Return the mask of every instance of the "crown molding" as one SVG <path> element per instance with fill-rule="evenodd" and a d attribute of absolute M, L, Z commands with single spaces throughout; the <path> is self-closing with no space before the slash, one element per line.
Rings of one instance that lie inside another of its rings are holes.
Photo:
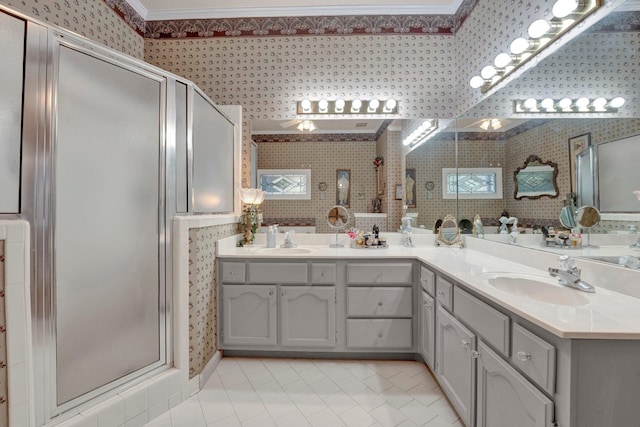
<path fill-rule="evenodd" d="M 141 17 L 146 21 L 148 20 L 148 9 L 138 0 L 125 0 L 138 14 Z"/>
<path fill-rule="evenodd" d="M 640 11 L 640 0 L 628 0 L 620 6 L 615 9 L 614 13 L 618 12 L 631 11 Z"/>
<path fill-rule="evenodd" d="M 399 5 L 377 6 L 328 6 L 294 7 L 237 8 L 215 9 L 211 8 L 203 9 L 178 9 L 148 10 L 137 0 L 127 0 L 136 11 L 147 21 L 202 19 L 274 17 L 328 16 L 391 15 L 454 15 L 464 0 L 456 0 L 452 5 Z"/>

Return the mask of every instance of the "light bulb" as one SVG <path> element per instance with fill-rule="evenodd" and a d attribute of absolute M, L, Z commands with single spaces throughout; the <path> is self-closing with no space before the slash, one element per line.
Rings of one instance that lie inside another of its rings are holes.
<path fill-rule="evenodd" d="M 542 108 L 543 108 L 547 111 L 554 111 L 554 100 L 550 98 L 546 98 L 542 100 L 540 104 Z"/>
<path fill-rule="evenodd" d="M 607 102 L 606 98 L 600 97 L 594 100 L 592 104 L 597 111 L 605 111 L 605 107 Z"/>
<path fill-rule="evenodd" d="M 570 110 L 571 104 L 572 104 L 572 100 L 569 98 L 562 98 L 558 103 L 559 107 L 564 110 Z"/>
<path fill-rule="evenodd" d="M 534 39 L 538 39 L 547 33 L 551 29 L 551 25 L 545 19 L 540 19 L 535 21 L 529 26 L 528 31 L 529 36 Z"/>
<path fill-rule="evenodd" d="M 494 65 L 498 68 L 504 68 L 511 64 L 512 60 L 512 56 L 506 53 L 501 53 L 496 56 L 496 57 L 494 61 Z"/>
<path fill-rule="evenodd" d="M 625 103 L 625 99 L 621 97 L 617 97 L 612 100 L 611 99 L 610 106 L 613 108 L 618 108 L 624 105 Z"/>
<path fill-rule="evenodd" d="M 303 111 L 305 112 L 309 112 L 311 109 L 311 102 L 309 99 L 305 99 L 301 101 L 301 106 Z"/>
<path fill-rule="evenodd" d="M 488 80 L 492 78 L 496 75 L 497 71 L 494 66 L 489 65 L 484 67 L 481 71 L 481 77 L 486 80 Z"/>
<path fill-rule="evenodd" d="M 371 99 L 373 100 L 369 101 L 368 112 L 373 113 L 374 111 L 375 113 L 378 108 L 380 103 L 379 104 L 379 100 L 375 99 Z"/>
<path fill-rule="evenodd" d="M 318 102 L 318 106 L 319 112 L 324 113 L 326 113 L 328 110 L 328 101 L 325 99 L 323 99 Z"/>
<path fill-rule="evenodd" d="M 345 101 L 342 99 L 337 99 L 334 104 L 335 108 L 335 112 L 340 113 L 341 113 L 344 111 Z"/>
<path fill-rule="evenodd" d="M 383 111 L 387 112 L 391 112 L 394 110 L 397 105 L 397 103 L 395 99 L 388 99 L 386 102 L 385 100 L 384 109 Z"/>
<path fill-rule="evenodd" d="M 525 100 L 524 105 L 525 108 L 531 110 L 535 110 L 537 106 L 537 101 L 533 98 L 529 98 Z"/>
<path fill-rule="evenodd" d="M 473 89 L 477 89 L 483 86 L 485 82 L 485 81 L 482 77 L 478 76 L 473 76 L 475 77 L 472 77 L 469 83 L 470 85 Z"/>
<path fill-rule="evenodd" d="M 351 111 L 354 112 L 359 112 L 360 109 L 362 105 L 362 101 L 361 101 L 358 99 L 354 100 L 353 100 L 351 104 Z"/>
<path fill-rule="evenodd" d="M 582 97 L 577 100 L 576 101 L 575 103 L 578 108 L 582 110 L 587 108 L 586 107 L 589 105 L 590 100 L 589 99 L 585 97 Z"/>
<path fill-rule="evenodd" d="M 557 18 L 563 18 L 575 11 L 578 7 L 578 0 L 558 0 L 554 5 L 552 9 L 553 15 Z"/>
<path fill-rule="evenodd" d="M 515 55 L 520 55 L 531 47 L 531 43 L 527 39 L 523 38 L 517 38 L 511 43 L 510 48 L 511 53 Z"/>

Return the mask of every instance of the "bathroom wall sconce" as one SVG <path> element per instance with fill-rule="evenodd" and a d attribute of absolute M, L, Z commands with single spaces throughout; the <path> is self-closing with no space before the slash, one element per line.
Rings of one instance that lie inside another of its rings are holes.
<path fill-rule="evenodd" d="M 469 84 L 474 89 L 480 89 L 482 93 L 486 92 L 507 76 L 534 57 L 556 40 L 602 6 L 603 0 L 557 0 L 552 8 L 553 17 L 549 20 L 539 19 L 531 23 L 528 29 L 528 39 L 523 37 L 515 39 L 510 45 L 510 52 L 498 54 L 494 60 L 494 64 L 485 66 L 478 75 L 471 78 Z"/>
<path fill-rule="evenodd" d="M 565 113 L 614 113 L 625 104 L 625 99 L 621 97 L 617 97 L 609 100 L 602 97 L 591 99 L 584 97 L 576 99 L 565 98 L 559 99 L 546 98 L 541 100 L 530 98 L 523 100 L 513 100 L 513 109 L 514 113 L 557 113 L 561 114 Z"/>
<path fill-rule="evenodd" d="M 330 100 L 322 99 L 315 101 L 305 99 L 297 102 L 297 114 L 383 114 L 398 114 L 398 102 L 394 99 L 381 100 L 377 99 L 365 100 L 356 99 L 352 100 L 336 99 L 338 100 Z"/>
<path fill-rule="evenodd" d="M 438 119 L 429 119 L 423 121 L 421 125 L 416 128 L 413 132 L 403 139 L 403 145 L 405 146 L 416 147 L 423 143 L 431 137 L 436 129 L 438 129 Z"/>

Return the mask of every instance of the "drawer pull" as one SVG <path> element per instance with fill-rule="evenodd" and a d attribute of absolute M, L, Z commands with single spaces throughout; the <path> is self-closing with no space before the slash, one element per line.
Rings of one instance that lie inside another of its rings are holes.
<path fill-rule="evenodd" d="M 517 355 L 518 360 L 525 362 L 531 360 L 532 357 L 531 354 L 522 351 L 518 351 L 516 355 Z"/>
<path fill-rule="evenodd" d="M 270 292 L 269 290 L 269 295 L 272 296 L 274 295 L 274 291 L 272 289 Z"/>
<path fill-rule="evenodd" d="M 382 338 L 383 337 L 383 333 L 381 332 L 379 332 L 378 335 L 379 338 Z"/>
<path fill-rule="evenodd" d="M 231 276 L 233 276 L 234 272 L 232 271 L 231 270 L 228 274 Z"/>
<path fill-rule="evenodd" d="M 475 359 L 479 358 L 480 354 L 478 351 L 474 350 L 471 351 L 471 356 L 474 360 Z"/>
<path fill-rule="evenodd" d="M 378 306 L 382 306 L 383 304 L 382 300 L 381 302 L 380 300 L 378 303 Z"/>

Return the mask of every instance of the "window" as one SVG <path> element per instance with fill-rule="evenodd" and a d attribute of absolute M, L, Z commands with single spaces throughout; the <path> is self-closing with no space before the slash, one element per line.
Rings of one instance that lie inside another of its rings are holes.
<path fill-rule="evenodd" d="M 460 199 L 503 199 L 502 184 L 502 168 L 442 168 L 443 195 L 443 199 L 454 199 L 457 197 Z"/>
<path fill-rule="evenodd" d="M 307 169 L 296 169 L 292 170 L 276 169 L 259 169 L 257 172 L 258 187 L 266 192 L 265 199 L 286 200 L 307 200 L 311 199 L 311 191 L 310 187 L 311 181 L 311 170 Z"/>

